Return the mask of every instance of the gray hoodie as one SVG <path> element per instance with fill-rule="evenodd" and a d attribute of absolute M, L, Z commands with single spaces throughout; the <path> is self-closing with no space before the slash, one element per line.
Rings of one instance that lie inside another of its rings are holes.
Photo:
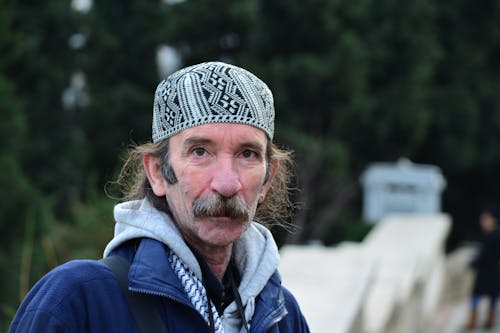
<path fill-rule="evenodd" d="M 108 256 L 111 251 L 127 241 L 136 238 L 152 238 L 165 244 L 202 280 L 201 270 L 196 258 L 184 241 L 179 231 L 169 215 L 154 208 L 147 199 L 121 203 L 115 206 L 114 213 L 116 223 L 114 237 L 108 244 L 104 251 L 104 257 Z M 249 227 L 235 243 L 233 249 L 233 256 L 241 276 L 241 282 L 238 289 L 241 297 L 247 321 L 251 319 L 254 313 L 255 299 L 264 287 L 269 279 L 277 270 L 279 263 L 279 253 L 275 242 L 269 229 L 253 221 Z M 242 325 L 238 312 L 236 303 L 232 302 L 225 310 L 222 318 L 224 325 L 225 332 L 240 332 Z"/>

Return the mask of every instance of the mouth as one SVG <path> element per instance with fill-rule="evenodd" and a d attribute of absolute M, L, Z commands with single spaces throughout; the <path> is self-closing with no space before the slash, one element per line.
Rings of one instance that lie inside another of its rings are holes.
<path fill-rule="evenodd" d="M 218 223 L 232 223 L 240 221 L 242 219 L 238 219 L 226 216 L 216 216 L 214 217 L 209 217 L 209 218 Z"/>
<path fill-rule="evenodd" d="M 221 215 L 218 215 L 214 216 L 200 216 L 196 218 L 200 220 L 210 221 L 211 223 L 226 224 L 237 224 L 244 223 L 249 220 L 248 219 L 240 216 L 236 217 L 235 216 Z"/>

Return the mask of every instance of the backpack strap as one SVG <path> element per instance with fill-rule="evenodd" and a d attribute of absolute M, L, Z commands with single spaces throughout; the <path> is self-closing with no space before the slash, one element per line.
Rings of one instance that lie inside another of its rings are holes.
<path fill-rule="evenodd" d="M 120 288 L 126 300 L 133 317 L 136 322 L 140 332 L 145 333 L 154 332 L 163 333 L 167 333 L 166 327 L 160 315 L 157 305 L 159 301 L 158 296 L 134 292 L 128 290 L 128 274 L 130 266 L 130 262 L 121 256 L 113 255 L 100 260 L 102 262 L 113 272 L 120 286 Z"/>

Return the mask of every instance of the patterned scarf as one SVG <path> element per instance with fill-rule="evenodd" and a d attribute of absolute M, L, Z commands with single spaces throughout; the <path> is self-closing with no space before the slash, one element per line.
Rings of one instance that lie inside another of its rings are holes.
<path fill-rule="evenodd" d="M 208 298 L 205 287 L 198 277 L 187 267 L 183 263 L 173 251 L 169 251 L 169 261 L 171 266 L 174 270 L 181 282 L 192 304 L 205 320 L 210 328 L 210 311 L 212 315 L 214 324 L 214 333 L 224 333 L 224 328 L 215 305 Z M 211 311 L 209 310 L 209 306 L 211 307 Z"/>

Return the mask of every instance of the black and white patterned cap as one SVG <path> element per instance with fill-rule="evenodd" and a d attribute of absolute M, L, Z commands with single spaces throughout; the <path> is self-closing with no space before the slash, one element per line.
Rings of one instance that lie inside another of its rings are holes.
<path fill-rule="evenodd" d="M 237 123 L 251 125 L 263 130 L 272 141 L 274 131 L 274 105 L 272 93 L 266 84 L 254 75 L 246 70 L 232 65 L 220 62 L 208 62 L 184 68 L 172 74 L 165 80 L 159 83 L 155 95 L 153 111 L 152 138 L 154 143 L 168 138 L 188 128 L 210 123 Z"/>

